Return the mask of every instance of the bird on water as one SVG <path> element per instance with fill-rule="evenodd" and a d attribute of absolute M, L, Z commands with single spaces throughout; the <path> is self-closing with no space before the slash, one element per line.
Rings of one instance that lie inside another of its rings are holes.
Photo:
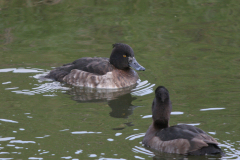
<path fill-rule="evenodd" d="M 144 71 L 146 69 L 138 63 L 134 55 L 134 51 L 129 45 L 121 43 L 113 44 L 113 49 L 110 58 L 96 57 L 93 58 L 89 57 L 84 57 L 76 60 L 71 63 L 65 64 L 63 66 L 55 68 L 49 74 L 44 77 L 76 86 L 88 87 L 93 88 L 122 88 L 131 86 L 137 83 L 139 76 L 133 69 L 140 71 Z"/>
<path fill-rule="evenodd" d="M 142 142 L 145 146 L 161 152 L 174 153 L 188 155 L 215 155 L 217 154 L 224 155 L 224 152 L 220 148 L 217 141 L 212 137 L 202 130 L 194 126 L 181 124 L 179 125 L 169 126 L 170 112 L 171 114 L 172 107 L 168 90 L 163 86 L 159 86 L 155 91 L 155 97 L 152 104 L 152 117 L 153 121 L 148 129 Z"/>

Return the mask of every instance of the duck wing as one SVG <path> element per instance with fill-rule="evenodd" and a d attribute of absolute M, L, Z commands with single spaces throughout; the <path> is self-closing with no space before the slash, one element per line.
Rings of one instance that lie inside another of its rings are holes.
<path fill-rule="evenodd" d="M 91 73 L 99 75 L 103 75 L 113 70 L 113 66 L 109 63 L 109 58 L 104 58 L 100 57 L 98 58 L 94 57 L 94 58 L 88 57 L 86 57 L 78 59 L 71 63 L 66 64 L 62 65 L 64 66 L 58 67 L 53 70 L 46 76 L 44 77 L 49 78 L 59 81 L 63 81 L 63 78 L 67 75 L 74 69 L 76 69 Z"/>

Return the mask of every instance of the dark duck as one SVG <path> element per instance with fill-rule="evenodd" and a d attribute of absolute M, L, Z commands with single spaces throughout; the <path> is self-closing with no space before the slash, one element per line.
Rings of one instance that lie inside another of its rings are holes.
<path fill-rule="evenodd" d="M 138 74 L 131 68 L 133 68 L 136 70 L 143 71 L 146 69 L 140 65 L 136 60 L 134 56 L 134 51 L 129 45 L 121 43 L 113 44 L 113 49 L 110 58 L 94 57 L 95 58 L 86 57 L 78 59 L 71 63 L 65 64 L 60 67 L 58 67 L 53 70 L 47 75 L 44 77 L 76 86 L 96 88 L 122 88 L 131 86 L 137 83 L 137 81 L 139 78 Z"/>
<path fill-rule="evenodd" d="M 218 143 L 215 139 L 202 130 L 193 126 L 189 125 L 181 125 L 169 126 L 170 112 L 171 114 L 172 107 L 170 99 L 168 90 L 163 86 L 159 86 L 155 91 L 155 97 L 152 104 L 152 116 L 153 122 L 148 129 L 142 142 L 145 146 L 161 152 L 174 153 L 178 154 L 191 155 L 214 155 L 218 154 L 225 155 L 219 147 Z"/>

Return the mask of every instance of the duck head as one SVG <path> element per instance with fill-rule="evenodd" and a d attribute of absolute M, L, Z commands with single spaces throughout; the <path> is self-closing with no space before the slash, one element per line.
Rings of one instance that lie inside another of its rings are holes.
<path fill-rule="evenodd" d="M 131 67 L 136 70 L 143 71 L 145 71 L 145 68 L 139 64 L 136 60 L 134 56 L 134 52 L 132 48 L 129 45 L 121 43 L 115 43 L 117 44 L 113 44 L 113 49 L 110 58 L 110 63 L 116 67 L 116 68 L 121 69 L 123 70 L 128 68 Z"/>
<path fill-rule="evenodd" d="M 153 123 L 154 127 L 158 129 L 162 128 L 166 128 L 169 127 L 169 123 L 168 123 L 170 118 L 170 114 L 172 109 L 172 107 L 168 90 L 163 86 L 159 86 L 155 91 L 155 97 L 152 104 L 152 115 Z"/>

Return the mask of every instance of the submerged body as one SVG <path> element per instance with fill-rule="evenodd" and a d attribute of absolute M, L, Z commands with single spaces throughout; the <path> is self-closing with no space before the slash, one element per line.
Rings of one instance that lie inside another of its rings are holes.
<path fill-rule="evenodd" d="M 95 58 L 87 57 L 81 58 L 71 63 L 66 64 L 51 71 L 45 78 L 50 78 L 58 81 L 77 86 L 96 88 L 122 88 L 131 86 L 135 84 L 139 78 L 138 74 L 134 70 L 129 67 L 131 67 L 137 70 L 145 70 L 145 68 L 140 65 L 135 59 L 133 51 L 131 47 L 125 44 L 119 43 L 113 45 L 113 50 L 109 60 L 109 58 L 93 57 Z"/>
<path fill-rule="evenodd" d="M 169 123 L 170 115 L 172 107 L 168 92 L 165 87 L 160 86 L 156 89 L 155 94 L 156 96 L 153 102 L 152 106 L 153 122 L 148 129 L 144 138 L 142 142 L 145 146 L 162 152 L 182 154 L 193 155 L 204 155 L 208 154 L 213 155 L 218 154 L 225 155 L 219 147 L 218 143 L 215 139 L 206 133 L 202 130 L 196 127 L 188 125 L 177 125 L 169 127 Z"/>

